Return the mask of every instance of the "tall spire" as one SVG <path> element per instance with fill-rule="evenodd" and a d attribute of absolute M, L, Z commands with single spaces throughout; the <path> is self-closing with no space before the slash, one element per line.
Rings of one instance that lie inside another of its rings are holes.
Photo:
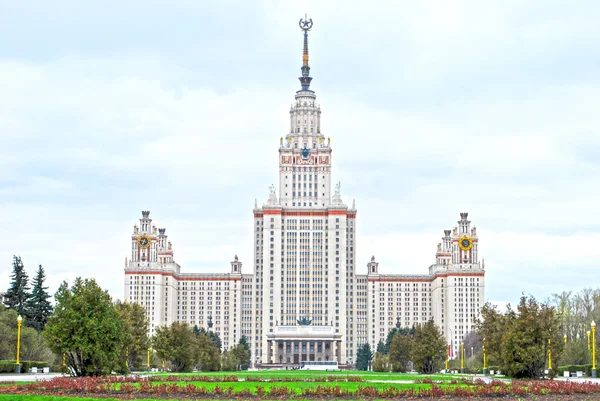
<path fill-rule="evenodd" d="M 308 42 L 308 31 L 312 28 L 313 24 L 312 19 L 308 19 L 305 13 L 305 19 L 300 19 L 299 24 L 300 28 L 304 31 L 304 39 L 303 60 L 303 64 L 301 68 L 302 73 L 302 77 L 299 78 L 301 85 L 303 91 L 309 91 L 309 88 L 312 77 L 309 76 L 310 69 L 309 65 Z"/>

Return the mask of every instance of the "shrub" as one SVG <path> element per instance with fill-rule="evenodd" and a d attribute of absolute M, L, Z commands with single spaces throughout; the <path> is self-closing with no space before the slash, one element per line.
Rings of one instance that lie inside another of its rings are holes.
<path fill-rule="evenodd" d="M 49 363 L 40 361 L 20 361 L 21 367 L 21 373 L 28 373 L 30 368 L 35 367 L 39 369 L 47 367 L 51 367 Z M 16 361 L 12 361 L 2 360 L 0 363 L 0 373 L 14 373 L 16 368 Z"/>
<path fill-rule="evenodd" d="M 559 366 L 557 369 L 557 374 L 562 377 L 563 376 L 565 371 L 573 372 L 582 371 L 589 377 L 591 377 L 592 366 L 591 364 L 588 364 L 584 365 L 571 365 Z"/>

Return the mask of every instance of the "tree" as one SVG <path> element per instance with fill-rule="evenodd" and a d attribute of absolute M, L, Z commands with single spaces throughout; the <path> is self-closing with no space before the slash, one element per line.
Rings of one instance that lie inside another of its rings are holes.
<path fill-rule="evenodd" d="M 241 363 L 232 350 L 230 350 L 226 352 L 221 356 L 221 370 L 226 371 L 236 371 Z"/>
<path fill-rule="evenodd" d="M 16 310 L 18 314 L 29 321 L 28 301 L 31 297 L 30 288 L 28 284 L 28 276 L 24 269 L 24 267 L 20 256 L 13 256 L 13 272 L 11 276 L 12 281 L 8 290 L 6 291 L 4 304 L 9 308 Z"/>
<path fill-rule="evenodd" d="M 116 301 L 115 306 L 124 325 L 123 347 L 120 353 L 120 361 L 122 362 L 121 373 L 136 368 L 141 368 L 144 364 L 150 343 L 148 335 L 148 322 L 145 310 L 140 304 Z M 128 363 L 128 370 L 125 361 Z"/>
<path fill-rule="evenodd" d="M 161 359 L 170 361 L 173 371 L 178 372 L 191 372 L 199 359 L 199 345 L 198 338 L 207 336 L 203 335 L 196 337 L 193 332 L 188 323 L 174 322 L 169 326 L 160 326 L 156 328 L 152 341 L 153 348 Z"/>
<path fill-rule="evenodd" d="M 21 338 L 20 359 L 24 361 L 41 361 L 53 364 L 56 356 L 52 352 L 45 344 L 43 337 L 35 329 L 26 326 L 22 326 L 21 331 Z M 17 330 L 17 311 L 6 308 L 0 304 L 0 339 L 0 360 L 15 360 L 16 354 Z"/>
<path fill-rule="evenodd" d="M 370 347 L 369 343 L 365 343 L 358 348 L 356 355 L 356 366 L 357 370 L 368 371 L 370 363 L 373 357 L 373 354 Z"/>
<path fill-rule="evenodd" d="M 382 354 L 382 355 L 387 353 L 385 345 L 386 344 L 382 341 L 380 341 L 377 346 L 376 352 Z"/>
<path fill-rule="evenodd" d="M 47 291 L 49 287 L 44 287 L 44 285 L 46 278 L 42 265 L 40 265 L 32 282 L 33 287 L 31 296 L 28 300 L 28 305 L 27 309 L 29 314 L 28 325 L 34 328 L 39 332 L 43 330 L 53 310 L 51 303 L 49 302 L 50 296 Z"/>
<path fill-rule="evenodd" d="M 447 351 L 447 345 L 444 336 L 436 325 L 431 320 L 423 324 L 416 327 L 411 352 L 411 358 L 414 364 L 414 369 L 422 373 L 432 373 L 439 369 L 443 363 L 445 359 Z"/>
<path fill-rule="evenodd" d="M 563 327 L 559 316 L 555 308 L 546 303 L 538 303 L 534 297 L 527 298 L 523 295 L 515 312 L 509 305 L 505 314 L 499 313 L 496 309 L 487 303 L 482 309 L 482 315 L 483 321 L 478 323 L 479 336 L 485 339 L 486 353 L 496 359 L 505 373 L 510 376 L 517 378 L 536 378 L 541 377 L 547 363 L 548 349 L 550 349 L 552 355 L 553 365 L 558 366 L 563 348 Z"/>
<path fill-rule="evenodd" d="M 239 361 L 240 366 L 239 367 L 240 370 L 247 370 L 249 367 L 251 359 L 251 354 L 250 347 L 248 343 L 245 335 L 241 336 L 239 344 L 234 347 L 233 351 Z"/>
<path fill-rule="evenodd" d="M 376 352 L 373 360 L 372 367 L 373 371 L 380 372 L 389 372 L 390 368 L 389 357 L 379 352 Z M 383 342 L 380 343 L 383 344 Z"/>
<path fill-rule="evenodd" d="M 213 340 L 209 335 L 202 335 L 197 337 L 198 345 L 198 352 L 199 356 L 198 361 L 198 366 L 200 370 L 205 372 L 212 371 L 219 371 L 221 368 L 220 350 L 215 344 Z"/>
<path fill-rule="evenodd" d="M 205 334 L 208 335 L 211 340 L 220 351 L 222 347 L 222 343 L 218 334 L 212 331 L 208 331 L 203 328 L 199 328 L 196 324 L 193 329 L 193 333 L 198 337 Z"/>
<path fill-rule="evenodd" d="M 414 336 L 415 327 L 407 328 L 396 328 L 396 327 L 394 328 L 388 332 L 384 349 L 384 354 L 388 354 L 392 341 L 393 337 L 397 334 L 412 336 Z"/>
<path fill-rule="evenodd" d="M 411 354 L 413 346 L 413 339 L 410 335 L 397 332 L 392 338 L 389 350 L 389 361 L 394 372 L 407 372 L 409 369 L 409 365 L 411 361 Z"/>
<path fill-rule="evenodd" d="M 60 355 L 66 354 L 66 362 L 70 372 L 77 376 L 94 376 L 107 375 L 118 366 L 119 355 L 122 348 L 124 333 L 123 324 L 108 292 L 101 289 L 93 278 L 82 280 L 79 276 L 70 289 L 65 281 L 60 286 L 55 296 L 56 304 L 54 313 L 50 317 L 43 333 L 46 340 L 53 351 Z"/>

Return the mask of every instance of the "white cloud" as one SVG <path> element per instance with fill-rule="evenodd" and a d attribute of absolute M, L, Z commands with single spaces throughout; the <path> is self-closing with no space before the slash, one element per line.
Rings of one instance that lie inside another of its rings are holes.
<path fill-rule="evenodd" d="M 313 84 L 322 106 L 324 130 L 332 139 L 335 182 L 341 179 L 343 200 L 358 204 L 358 272 L 374 253 L 384 273 L 426 273 L 444 229 L 453 227 L 459 212 L 467 211 L 477 226 L 488 271 L 486 295 L 497 302 L 516 302 L 522 291 L 544 295 L 584 284 L 598 256 L 600 187 L 596 181 L 600 173 L 599 88 L 592 58 L 571 58 L 597 46 L 600 36 L 593 23 L 599 7 L 563 9 L 557 2 L 463 3 L 377 3 L 355 6 L 346 2 L 263 3 L 264 9 L 200 9 L 190 3 L 179 5 L 191 15 L 207 15 L 205 24 L 160 27 L 165 37 L 158 40 L 157 27 L 136 21 L 151 40 L 126 33 L 127 9 L 112 22 L 122 41 L 109 36 L 94 48 L 97 27 L 70 26 L 78 15 L 72 10 L 64 15 L 66 29 L 81 29 L 83 40 L 48 38 L 50 49 L 32 48 L 28 54 L 12 49 L 0 63 L 0 224 L 6 229 L 0 234 L 0 277 L 9 277 L 11 254 L 20 254 L 32 274 L 36 264 L 45 264 L 54 290 L 62 279 L 93 275 L 116 296 L 122 296 L 122 265 L 129 248 L 130 230 L 142 209 L 148 209 L 159 226 L 167 228 L 178 261 L 186 271 L 227 271 L 234 254 L 239 254 L 246 272 L 252 271 L 252 206 L 256 197 L 261 204 L 266 198 L 268 185 L 277 182 L 277 144 L 287 130 L 289 105 L 298 86 L 301 38 L 295 23 L 309 8 L 316 23 L 310 37 Z"/>

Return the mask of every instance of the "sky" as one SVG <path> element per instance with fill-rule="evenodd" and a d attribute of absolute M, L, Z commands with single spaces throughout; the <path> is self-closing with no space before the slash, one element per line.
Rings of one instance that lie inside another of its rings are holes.
<path fill-rule="evenodd" d="M 52 294 L 63 280 L 92 276 L 117 299 L 123 297 L 124 263 L 130 249 L 130 234 L 144 209 L 168 235 L 183 272 L 228 272 L 235 253 L 241 258 L 244 272 L 252 272 L 252 211 L 255 201 L 266 203 L 270 185 L 277 183 L 279 138 L 289 129 L 289 108 L 299 87 L 302 35 L 297 21 L 306 14 L 315 22 L 309 36 L 312 85 L 322 109 L 323 134 L 331 138 L 333 182 L 341 181 L 342 200 L 357 207 L 357 271 L 364 274 L 373 254 L 383 274 L 427 274 L 444 229 L 453 228 L 463 211 L 477 228 L 486 270 L 485 299 L 497 304 L 516 303 L 523 292 L 543 299 L 561 291 L 600 286 L 600 111 L 600 4 L 596 1 L 328 1 L 261 1 L 133 0 L 0 2 L 0 290 L 8 289 L 13 255 L 20 255 L 31 278 L 39 264 L 44 265 Z"/>

